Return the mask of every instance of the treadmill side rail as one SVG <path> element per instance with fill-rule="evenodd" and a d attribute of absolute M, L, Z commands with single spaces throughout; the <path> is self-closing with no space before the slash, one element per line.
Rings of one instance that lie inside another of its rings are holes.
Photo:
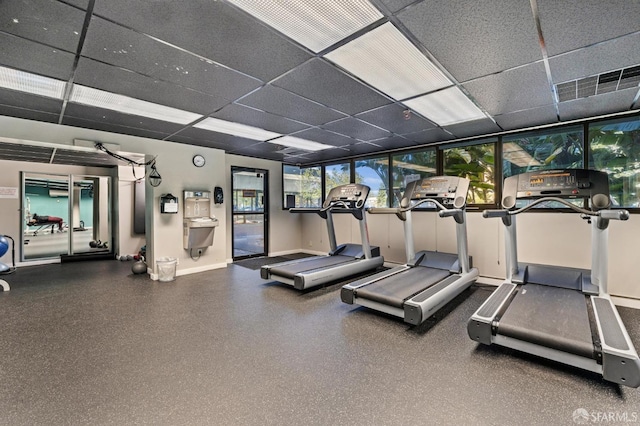
<path fill-rule="evenodd" d="M 640 387 L 640 360 L 626 329 L 613 303 L 608 295 L 597 296 L 591 296 L 594 314 L 602 347 L 603 376 L 605 380 L 635 388 Z"/>
<path fill-rule="evenodd" d="M 492 337 L 493 333 L 492 329 L 494 318 L 510 298 L 512 294 L 516 289 L 517 285 L 504 281 L 478 309 L 472 316 L 468 322 L 467 329 L 469 337 L 474 340 L 486 345 L 490 345 L 494 339 Z"/>
<path fill-rule="evenodd" d="M 295 275 L 293 287 L 299 290 L 310 288 L 346 277 L 374 270 L 383 265 L 384 259 L 380 256 L 367 259 L 355 259 L 351 262 L 338 264 L 334 266 L 321 268 L 302 272 Z"/>
<path fill-rule="evenodd" d="M 431 316 L 476 281 L 479 274 L 478 269 L 472 268 L 468 273 L 452 275 L 409 299 L 404 304 L 404 321 L 414 325 L 419 325 Z"/>

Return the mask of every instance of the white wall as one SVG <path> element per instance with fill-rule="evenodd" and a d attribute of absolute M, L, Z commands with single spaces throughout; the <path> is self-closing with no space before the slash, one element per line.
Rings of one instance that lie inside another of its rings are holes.
<path fill-rule="evenodd" d="M 230 217 L 231 213 L 231 166 L 261 169 L 268 171 L 270 204 L 269 211 L 270 218 L 268 242 L 269 242 L 268 253 L 273 256 L 300 251 L 301 244 L 301 223 L 299 215 L 290 213 L 283 209 L 282 172 L 282 166 L 280 162 L 226 154 L 226 168 L 225 201 L 224 205 L 230 219 L 226 222 L 227 247 L 226 258 L 230 261 L 232 257 L 232 221 Z"/>
<path fill-rule="evenodd" d="M 556 213 L 531 213 L 517 216 L 519 261 L 583 268 L 591 268 L 591 227 L 576 214 Z M 626 222 L 611 221 L 609 233 L 609 292 L 616 296 L 640 299 L 640 288 L 635 267 L 640 264 L 640 251 L 634 249 L 637 244 L 637 237 L 640 233 L 640 218 L 635 214 Z M 499 219 L 484 219 L 479 212 L 467 212 L 469 253 L 473 256 L 473 263 L 483 277 L 505 279 L 503 225 Z M 433 212 L 415 212 L 413 216 L 414 228 L 413 232 L 416 250 L 426 249 L 447 252 L 455 252 L 455 222 L 450 218 L 440 218 Z M 394 215 L 375 215 L 367 214 L 370 242 L 380 247 L 386 261 L 400 263 L 406 262 L 402 222 Z M 315 252 L 326 252 L 329 248 L 325 223 L 318 215 L 302 215 L 302 249 Z M 336 218 L 336 231 L 338 243 L 359 242 L 359 229 L 355 220 L 346 215 L 341 215 Z"/>
<path fill-rule="evenodd" d="M 155 257 L 172 257 L 178 259 L 178 275 L 226 266 L 226 226 L 220 226 L 216 229 L 213 246 L 206 250 L 198 261 L 192 260 L 183 248 L 182 237 L 182 211 L 175 215 L 160 215 L 159 210 L 159 200 L 161 195 L 171 193 L 182 199 L 182 191 L 196 189 L 213 191 L 214 186 L 225 186 L 225 153 L 221 150 L 111 133 L 93 130 L 0 116 L 0 138 L 6 142 L 47 143 L 59 145 L 73 145 L 74 139 L 79 139 L 120 145 L 120 151 L 146 154 L 147 158 L 157 157 L 157 168 L 162 177 L 162 182 L 156 189 L 147 184 L 146 189 L 147 211 L 147 262 L 154 277 L 157 272 Z M 208 163 L 202 168 L 197 168 L 192 165 L 192 157 L 197 153 L 202 154 Z M 214 213 L 223 225 L 226 221 L 225 210 L 221 209 Z M 63 170 L 67 170 L 69 166 L 60 166 Z"/>

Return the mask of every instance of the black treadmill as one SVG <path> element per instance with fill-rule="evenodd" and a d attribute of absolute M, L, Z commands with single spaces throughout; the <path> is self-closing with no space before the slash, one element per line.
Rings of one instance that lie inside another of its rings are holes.
<path fill-rule="evenodd" d="M 358 184 L 347 184 L 332 188 L 325 200 L 321 209 L 313 209 L 299 208 L 289 209 L 293 213 L 311 213 L 318 214 L 327 222 L 330 250 L 327 256 L 315 256 L 269 265 L 261 266 L 261 279 L 273 279 L 292 286 L 297 289 L 302 290 L 347 277 L 373 270 L 383 265 L 384 260 L 380 253 L 379 247 L 369 245 L 369 241 L 364 210 L 365 203 L 370 190 L 369 186 Z M 358 220 L 362 244 L 348 244 L 337 245 L 332 213 L 348 213 Z"/>
<path fill-rule="evenodd" d="M 468 321 L 468 333 L 471 339 L 487 345 L 496 344 L 601 374 L 605 380 L 632 387 L 640 387 L 640 361 L 623 323 L 607 291 L 607 260 L 608 226 L 610 220 L 627 220 L 630 214 L 625 210 L 610 210 L 608 175 L 601 171 L 567 169 L 532 172 L 509 177 L 504 182 L 502 202 L 503 210 L 484 211 L 484 217 L 500 217 L 505 225 L 506 280 L 481 306 Z M 592 261 L 591 270 L 548 265 L 519 263 L 517 255 L 516 216 L 552 200 L 577 212 L 592 223 Z M 588 199 L 590 209 L 579 207 L 567 199 Z"/>

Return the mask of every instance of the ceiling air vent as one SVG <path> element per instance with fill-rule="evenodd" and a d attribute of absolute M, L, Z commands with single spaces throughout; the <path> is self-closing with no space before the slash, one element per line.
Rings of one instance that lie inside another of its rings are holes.
<path fill-rule="evenodd" d="M 310 153 L 309 152 L 309 151 L 302 149 L 291 147 L 287 147 L 280 150 L 276 151 L 277 153 L 284 154 L 287 156 L 297 156 Z"/>
<path fill-rule="evenodd" d="M 640 83 L 640 65 L 635 66 L 608 72 L 597 75 L 561 83 L 555 85 L 559 102 L 563 102 L 586 97 L 637 87 Z"/>

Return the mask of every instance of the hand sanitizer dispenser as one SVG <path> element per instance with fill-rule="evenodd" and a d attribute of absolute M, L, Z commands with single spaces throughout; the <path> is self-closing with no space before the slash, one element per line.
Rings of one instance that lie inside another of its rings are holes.
<path fill-rule="evenodd" d="M 210 215 L 211 192 L 207 191 L 184 191 L 184 211 L 183 234 L 183 245 L 185 250 L 200 249 L 213 245 L 214 230 L 218 225 L 218 220 L 214 217 Z"/>

